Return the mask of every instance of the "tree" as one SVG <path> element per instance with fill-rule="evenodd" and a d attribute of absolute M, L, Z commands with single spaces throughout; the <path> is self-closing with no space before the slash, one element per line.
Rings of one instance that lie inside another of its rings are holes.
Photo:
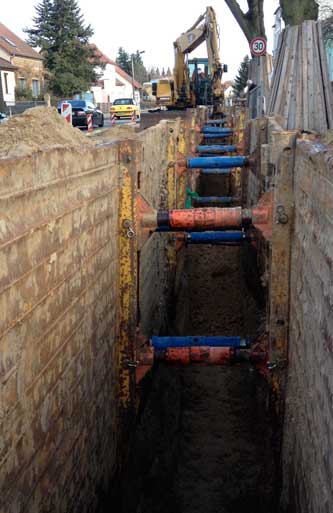
<path fill-rule="evenodd" d="M 93 34 L 93 30 L 90 25 L 84 25 L 84 19 L 76 0 L 43 0 L 36 7 L 36 15 L 33 19 L 34 27 L 24 29 L 28 36 L 27 41 L 31 46 L 39 47 L 44 58 L 44 62 L 48 77 L 50 88 L 55 95 L 69 97 L 76 93 L 86 91 L 98 78 L 97 68 L 104 68 L 95 52 L 95 47 L 89 43 L 89 39 Z"/>
<path fill-rule="evenodd" d="M 144 65 L 141 54 L 140 53 L 137 49 L 136 53 L 131 55 L 131 59 L 133 59 L 134 73 L 135 80 L 141 83 L 146 82 L 148 79 L 148 73 Z M 129 74 L 132 75 L 132 73 Z"/>
<path fill-rule="evenodd" d="M 237 1 L 238 0 L 225 0 L 226 3 L 243 32 L 249 43 L 256 36 L 261 36 L 265 37 L 264 14 L 263 10 L 264 0 L 247 0 L 248 10 L 245 14 L 241 9 Z M 282 11 L 282 16 L 286 25 L 297 25 L 308 19 L 318 19 L 318 5 L 316 0 L 280 0 L 280 4 Z"/>
<path fill-rule="evenodd" d="M 128 74 L 131 76 L 132 75 L 131 64 L 131 58 L 129 54 L 125 51 L 123 47 L 119 47 L 118 52 L 118 54 L 116 58 L 116 62 L 119 66 L 121 68 Z"/>
<path fill-rule="evenodd" d="M 249 69 L 249 65 L 250 59 L 248 55 L 246 55 L 241 63 L 239 68 L 238 71 L 238 75 L 235 77 L 233 87 L 233 91 L 236 96 L 239 96 L 242 91 L 243 91 L 247 84 Z"/>
<path fill-rule="evenodd" d="M 169 77 L 173 76 L 172 75 L 172 71 L 171 73 L 170 67 L 168 67 L 166 72 L 166 76 Z"/>
<path fill-rule="evenodd" d="M 323 36 L 325 42 L 326 42 L 330 39 L 333 39 L 333 6 L 329 3 L 324 2 L 320 4 L 320 19 L 322 20 L 322 24 Z"/>
<path fill-rule="evenodd" d="M 248 11 L 245 13 L 242 11 L 237 1 L 238 0 L 225 0 L 225 1 L 233 15 L 243 32 L 249 43 L 256 36 L 261 36 L 265 37 L 264 15 L 263 8 L 264 0 L 247 0 L 248 6 Z"/>
<path fill-rule="evenodd" d="M 134 53 L 130 54 L 125 51 L 123 47 L 119 47 L 118 54 L 116 60 L 117 64 L 130 76 L 132 77 L 132 61 L 133 59 L 134 75 L 135 80 L 141 83 L 146 82 L 148 79 L 149 74 L 147 70 L 144 65 L 140 51 L 138 50 Z"/>
<path fill-rule="evenodd" d="M 280 0 L 280 4 L 282 11 L 282 17 L 286 25 L 297 25 L 301 24 L 305 20 L 318 20 L 318 13 L 319 9 L 318 4 L 315 0 Z"/>

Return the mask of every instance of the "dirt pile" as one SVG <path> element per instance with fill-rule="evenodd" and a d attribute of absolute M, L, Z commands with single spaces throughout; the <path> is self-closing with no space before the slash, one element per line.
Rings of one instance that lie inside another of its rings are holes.
<path fill-rule="evenodd" d="M 23 114 L 15 116 L 5 123 L 0 126 L 0 158 L 16 157 L 31 154 L 38 151 L 61 146 L 72 146 L 91 145 L 92 143 L 80 130 L 69 125 L 58 113 L 55 108 L 49 107 L 35 107 L 24 112 Z"/>
<path fill-rule="evenodd" d="M 95 144 L 102 144 L 117 140 L 122 140 L 130 138 L 136 137 L 137 131 L 138 131 L 138 127 L 134 125 L 121 125 L 115 127 L 99 130 L 93 132 L 89 135 L 89 139 Z"/>

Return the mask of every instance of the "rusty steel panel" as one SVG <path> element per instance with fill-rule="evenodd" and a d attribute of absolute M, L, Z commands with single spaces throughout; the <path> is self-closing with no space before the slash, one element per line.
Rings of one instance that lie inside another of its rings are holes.
<path fill-rule="evenodd" d="M 115 350 L 116 339 L 118 268 L 118 228 L 117 217 L 119 189 L 118 145 L 96 148 L 59 148 L 37 153 L 22 159 L 2 159 L 0 165 L 0 374 L 1 383 L 0 418 L 1 501 L 7 513 L 41 510 L 66 511 L 79 500 L 80 490 L 79 481 L 87 481 L 86 498 L 94 484 L 92 476 L 100 483 L 104 473 L 111 475 L 116 463 L 117 417 L 117 404 L 115 393 L 118 371 Z"/>
<path fill-rule="evenodd" d="M 119 266 L 118 287 L 118 317 L 117 340 L 117 352 L 119 372 L 119 381 L 118 390 L 121 409 L 127 417 L 129 410 L 134 407 L 135 367 L 134 359 L 135 355 L 135 339 L 137 324 L 137 249 L 137 215 L 136 211 L 137 177 L 142 149 L 140 142 L 128 140 L 120 143 L 119 150 L 120 172 L 118 225 L 119 242 L 118 255 Z"/>

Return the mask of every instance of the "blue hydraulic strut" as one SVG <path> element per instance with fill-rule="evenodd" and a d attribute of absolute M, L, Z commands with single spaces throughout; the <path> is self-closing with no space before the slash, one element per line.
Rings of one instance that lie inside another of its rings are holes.
<path fill-rule="evenodd" d="M 233 132 L 234 131 L 230 128 L 218 127 L 204 126 L 202 129 L 202 133 L 205 134 L 216 134 L 231 135 Z"/>
<path fill-rule="evenodd" d="M 212 232 L 190 232 L 185 235 L 185 241 L 190 244 L 209 244 L 232 243 L 239 243 L 243 242 L 246 238 L 245 233 L 241 231 L 231 232 L 225 231 L 227 232 L 216 231 L 218 232 Z"/>
<path fill-rule="evenodd" d="M 222 118 L 220 119 L 212 119 L 206 120 L 205 124 L 206 123 L 208 125 L 218 124 L 222 124 L 225 123 L 226 119 L 227 118 Z"/>
<path fill-rule="evenodd" d="M 206 153 L 214 154 L 215 153 L 219 153 L 236 152 L 237 150 L 236 146 L 234 145 L 200 145 L 196 147 L 196 151 L 201 154 Z"/>
<path fill-rule="evenodd" d="M 233 337 L 223 336 L 184 336 L 166 337 L 152 336 L 152 344 L 155 349 L 163 349 L 181 347 L 195 347 L 199 346 L 212 347 L 231 347 L 237 349 L 245 349 L 250 347 L 250 338 L 242 338 L 238 336 Z"/>
<path fill-rule="evenodd" d="M 204 133 L 203 135 L 204 139 L 210 139 L 225 138 L 230 137 L 231 134 L 229 133 Z"/>
<path fill-rule="evenodd" d="M 221 196 L 213 197 L 205 196 L 199 197 L 201 196 L 197 197 L 193 197 L 192 200 L 192 204 L 196 205 L 211 204 L 229 205 L 233 203 L 239 199 L 231 196 Z"/>
<path fill-rule="evenodd" d="M 227 168 L 244 167 L 248 162 L 248 158 L 243 156 L 220 156 L 216 157 L 196 157 L 187 159 L 187 168 L 203 168 L 205 169 L 210 168 Z"/>

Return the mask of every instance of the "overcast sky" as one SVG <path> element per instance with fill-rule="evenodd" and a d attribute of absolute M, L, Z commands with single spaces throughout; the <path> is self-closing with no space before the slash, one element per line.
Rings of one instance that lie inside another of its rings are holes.
<path fill-rule="evenodd" d="M 92 40 L 105 54 L 114 59 L 120 46 L 130 53 L 140 50 L 146 50 L 142 57 L 146 66 L 168 67 L 173 68 L 173 42 L 180 34 L 188 29 L 205 10 L 207 5 L 211 5 L 215 9 L 220 30 L 220 45 L 221 61 L 229 65 L 229 73 L 224 75 L 224 80 L 232 79 L 236 73 L 242 59 L 249 52 L 247 42 L 241 31 L 223 0 L 216 1 L 202 0 L 169 0 L 165 2 L 146 0 L 140 2 L 135 0 L 120 0 L 119 3 L 108 0 L 77 0 L 86 22 L 91 24 L 95 32 Z M 21 29 L 26 26 L 31 27 L 37 0 L 11 0 L 5 3 L 1 10 L 0 21 L 21 37 L 25 37 Z M 273 14 L 278 5 L 278 0 L 265 0 L 265 23 L 270 47 L 272 43 L 271 28 L 273 24 Z M 208 56 L 204 44 L 190 55 L 204 57 Z M 247 4 L 246 0 L 239 0 L 240 5 L 245 9 Z"/>

